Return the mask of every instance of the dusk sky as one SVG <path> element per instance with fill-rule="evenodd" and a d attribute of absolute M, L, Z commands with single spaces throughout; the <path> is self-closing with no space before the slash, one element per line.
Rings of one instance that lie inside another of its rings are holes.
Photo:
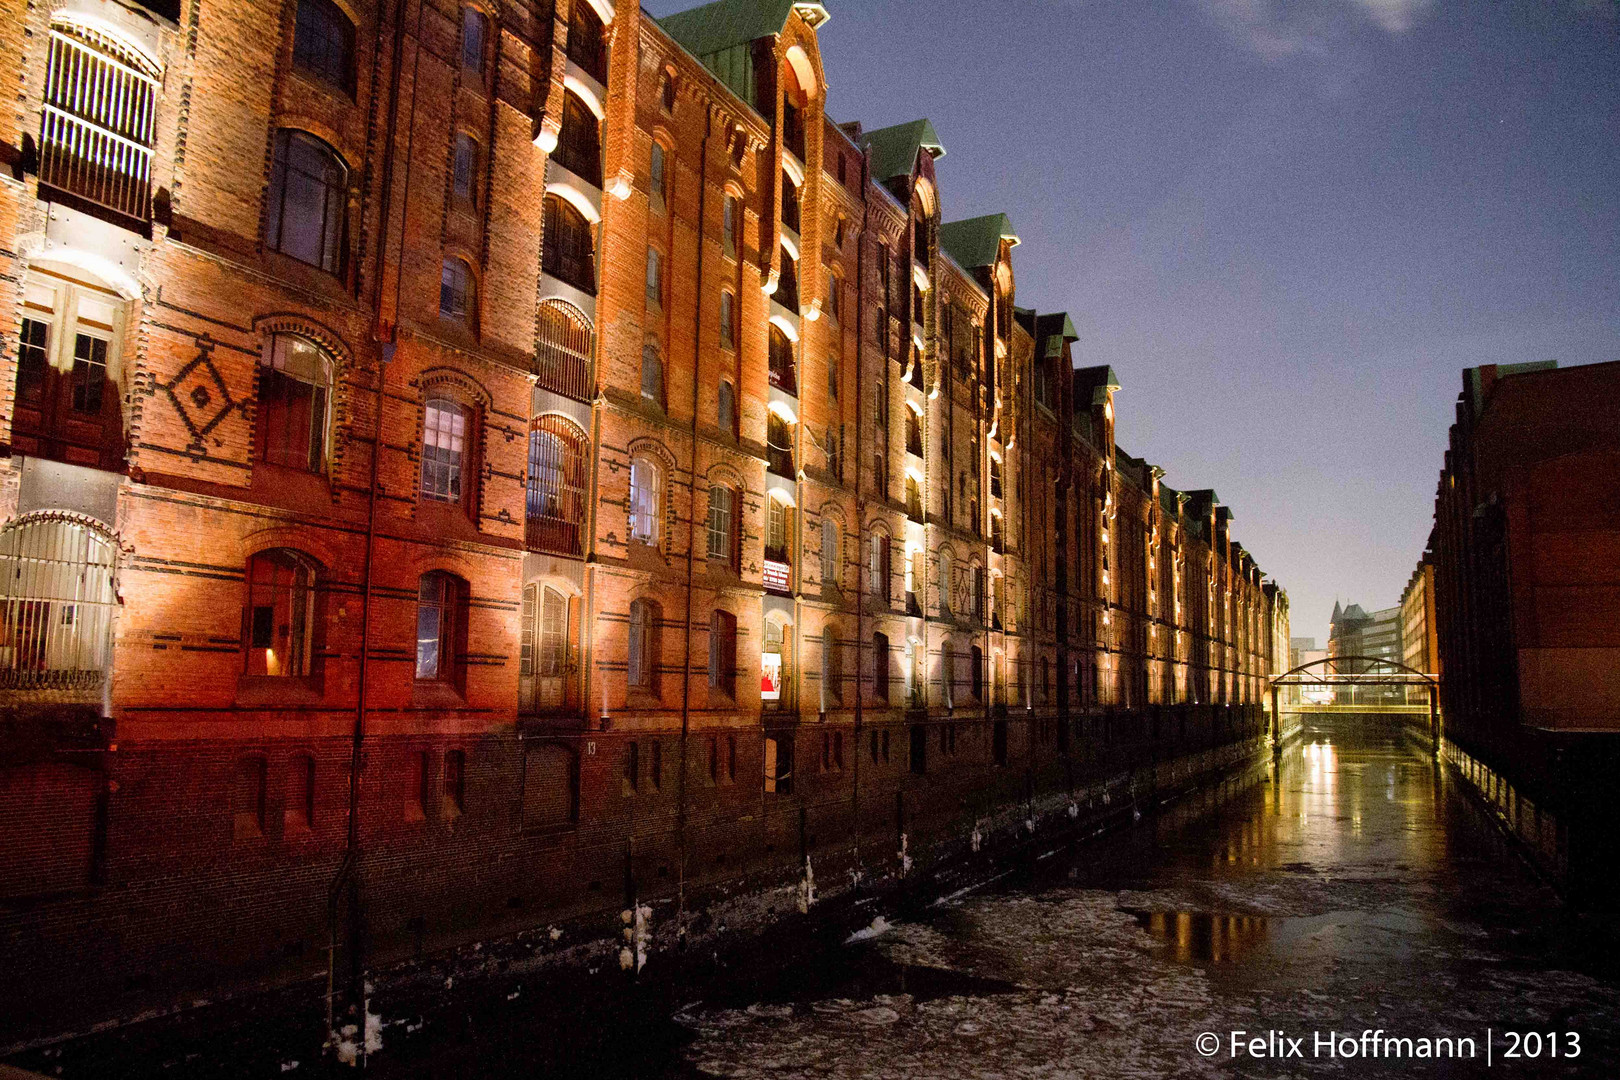
<path fill-rule="evenodd" d="M 1395 605 L 1429 534 L 1435 483 L 1464 366 L 1552 359 L 1567 365 L 1620 359 L 1620 286 L 1616 275 L 1620 214 L 1620 10 L 1614 0 L 1448 3 L 1401 0 L 1191 0 L 1151 3 L 1072 0 L 826 1 L 832 20 L 820 33 L 833 117 L 875 127 L 928 116 L 948 150 L 938 169 L 946 221 L 1004 209 L 1025 241 L 1014 253 L 1018 304 L 1073 314 L 1082 364 L 1112 364 L 1120 378 L 1118 439 L 1123 448 L 1165 468 L 1172 487 L 1213 487 L 1235 514 L 1234 534 L 1291 596 L 1293 634 L 1324 639 L 1334 597 L 1372 609 Z M 659 17 L 696 4 L 658 0 L 643 7 Z"/>

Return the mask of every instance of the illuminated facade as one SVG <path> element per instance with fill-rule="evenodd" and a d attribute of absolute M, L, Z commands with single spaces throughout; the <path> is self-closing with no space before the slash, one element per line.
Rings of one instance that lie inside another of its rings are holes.
<path fill-rule="evenodd" d="M 1210 491 L 1178 492 L 1113 444 L 1115 373 L 1083 357 L 1071 320 L 1015 306 L 1014 229 L 1003 214 L 947 222 L 940 139 L 926 120 L 869 131 L 825 117 L 815 3 L 724 1 L 658 22 L 612 0 L 354 10 L 330 0 L 210 12 L 97 0 L 34 7 L 12 0 L 3 39 L 22 102 L 0 125 L 12 169 L 0 183 L 7 315 L 0 372 L 1 682 L 5 692 L 0 827 L 16 855 L 0 871 L 7 967 L 52 973 L 12 1014 L 43 1031 L 61 1005 L 108 1016 L 217 982 L 272 982 L 324 970 L 327 946 L 354 952 L 350 913 L 364 905 L 368 960 L 620 906 L 622 885 L 663 898 L 802 864 L 801 851 L 838 867 L 891 862 L 896 835 L 945 832 L 975 806 L 1063 790 L 1080 776 L 1253 737 L 1287 602 L 1229 534 L 1230 513 Z"/>

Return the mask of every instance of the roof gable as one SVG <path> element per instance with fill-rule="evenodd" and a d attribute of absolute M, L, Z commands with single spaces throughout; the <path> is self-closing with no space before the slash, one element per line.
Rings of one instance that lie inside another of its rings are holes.
<path fill-rule="evenodd" d="M 659 19 L 657 23 L 677 44 L 696 57 L 731 89 L 750 104 L 759 107 L 754 100 L 752 42 L 782 34 L 795 10 L 812 28 L 823 24 L 830 18 L 821 3 L 802 0 L 713 0 L 713 2 Z"/>
<path fill-rule="evenodd" d="M 939 243 L 958 264 L 968 269 L 993 265 L 999 256 L 1001 240 L 1006 239 L 1016 245 L 1019 241 L 1007 215 L 1003 212 L 941 224 L 939 232 Z"/>
<path fill-rule="evenodd" d="M 871 152 L 871 175 L 874 180 L 881 183 L 898 176 L 909 176 L 913 171 L 919 150 L 927 150 L 935 160 L 945 156 L 945 150 L 929 120 L 924 118 L 863 133 L 860 144 Z"/>

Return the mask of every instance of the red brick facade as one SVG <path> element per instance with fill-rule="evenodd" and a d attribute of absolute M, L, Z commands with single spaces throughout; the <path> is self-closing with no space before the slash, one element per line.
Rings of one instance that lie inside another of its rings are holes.
<path fill-rule="evenodd" d="M 118 0 L 9 1 L 0 46 L 22 96 L 0 124 L 0 337 L 0 562 L 13 572 L 0 612 L 0 967 L 31 974 L 0 992 L 19 1035 L 226 987 L 324 971 L 328 944 L 370 960 L 620 906 L 625 889 L 665 896 L 795 866 L 807 850 L 836 868 L 893 863 L 897 835 L 942 833 L 1007 800 L 1254 734 L 1266 675 L 1285 665 L 1286 603 L 1236 542 L 1213 491 L 1177 492 L 1113 444 L 1113 371 L 1081 365 L 1068 319 L 1015 308 L 1013 231 L 1003 216 L 942 225 L 941 147 L 927 122 L 868 132 L 823 116 L 817 4 L 723 2 L 658 24 L 627 0 L 353 6 L 333 0 L 156 11 Z"/>

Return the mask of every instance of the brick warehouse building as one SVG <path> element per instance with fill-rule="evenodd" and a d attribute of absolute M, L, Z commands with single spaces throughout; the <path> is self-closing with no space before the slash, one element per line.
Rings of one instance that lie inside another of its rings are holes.
<path fill-rule="evenodd" d="M 1620 471 L 1620 362 L 1563 368 L 1549 362 L 1465 369 L 1437 494 L 1430 554 L 1447 756 L 1577 902 L 1612 909 L 1620 902 L 1614 775 L 1620 760 L 1620 503 L 1612 480 Z"/>
<path fill-rule="evenodd" d="M 215 991 L 350 969 L 555 919 L 616 914 L 627 893 L 687 905 L 722 884 L 857 867 L 893 871 L 899 848 L 966 829 L 1000 805 L 1255 738 L 1267 674 L 1286 668 L 1286 599 L 1230 535 L 1231 514 L 1211 490 L 1179 492 L 1113 443 L 1115 372 L 1083 362 L 1073 320 L 1015 306 L 1012 225 L 1003 214 L 943 221 L 939 137 L 926 120 L 871 130 L 825 118 L 816 3 L 724 1 L 658 21 L 613 0 L 356 6 L 333 0 L 210 9 L 106 0 L 8 1 L 3 43 L 20 102 L 0 123 L 4 354 L 0 364 L 0 970 L 23 974 L 0 988 L 1 1042 Z"/>

